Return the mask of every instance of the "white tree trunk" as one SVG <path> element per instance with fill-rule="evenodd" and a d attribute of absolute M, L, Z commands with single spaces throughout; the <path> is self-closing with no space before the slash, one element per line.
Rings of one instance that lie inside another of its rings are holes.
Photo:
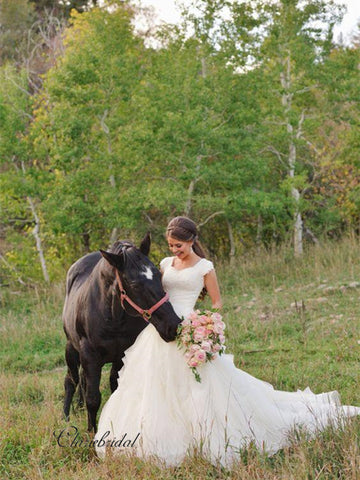
<path fill-rule="evenodd" d="M 294 200 L 295 208 L 293 216 L 294 220 L 293 231 L 294 253 L 295 257 L 300 257 L 303 253 L 303 225 L 302 216 L 300 210 L 300 193 L 298 189 L 292 186 L 291 193 Z M 290 145 L 289 164 L 289 176 L 294 179 L 295 173 L 296 151 L 296 147 L 292 141 Z"/>
<path fill-rule="evenodd" d="M 118 239 L 119 233 L 119 229 L 116 227 L 115 226 L 112 230 L 110 237 L 110 243 L 109 247 L 111 247 Z"/>
<path fill-rule="evenodd" d="M 302 132 L 301 128 L 304 120 L 304 111 L 299 119 L 297 132 L 294 136 L 294 128 L 290 121 L 289 114 L 292 104 L 293 95 L 291 92 L 291 68 L 290 53 L 284 61 L 284 69 L 280 75 L 280 81 L 284 92 L 282 96 L 282 104 L 284 108 L 284 115 L 288 133 L 289 135 L 289 150 L 287 163 L 288 167 L 288 174 L 291 178 L 295 178 L 296 156 L 296 149 L 295 138 L 300 138 Z M 295 257 L 300 257 L 303 253 L 303 223 L 300 208 L 300 193 L 298 189 L 293 186 L 291 192 L 294 202 L 295 207 L 294 210 L 293 237 L 294 243 L 294 253 Z"/>
<path fill-rule="evenodd" d="M 36 210 L 34 203 L 31 197 L 28 195 L 27 200 L 32 212 L 35 222 L 35 226 L 32 231 L 34 237 L 36 242 L 36 246 L 38 253 L 40 261 L 44 279 L 48 284 L 50 281 L 47 268 L 43 250 L 42 245 L 40 234 L 40 221 L 38 216 Z"/>
<path fill-rule="evenodd" d="M 43 274 L 44 279 L 48 284 L 50 281 L 49 276 L 47 268 L 41 240 L 40 233 L 40 220 L 37 214 L 36 208 L 31 196 L 27 196 L 27 201 L 29 205 L 35 222 L 35 226 L 32 231 L 36 243 L 36 247 L 39 257 Z M 24 162 L 22 160 L 21 165 L 23 174 L 25 175 L 26 171 Z M 14 160 L 15 169 L 19 170 L 15 162 Z"/>
<path fill-rule="evenodd" d="M 301 214 L 298 209 L 294 214 L 294 253 L 295 257 L 300 257 L 303 253 L 303 223 Z M 297 189 L 293 188 L 292 193 L 293 197 L 298 203 L 300 195 Z"/>

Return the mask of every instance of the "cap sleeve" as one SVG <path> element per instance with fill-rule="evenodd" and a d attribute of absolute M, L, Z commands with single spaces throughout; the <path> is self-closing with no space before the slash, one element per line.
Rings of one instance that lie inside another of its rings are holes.
<path fill-rule="evenodd" d="M 202 259 L 199 263 L 199 268 L 203 276 L 210 272 L 212 270 L 214 270 L 214 266 L 212 262 L 206 259 Z"/>
<path fill-rule="evenodd" d="M 172 257 L 165 257 L 165 258 L 161 260 L 160 264 L 160 268 L 161 272 L 164 272 L 166 268 L 170 265 L 171 265 L 172 261 Z"/>

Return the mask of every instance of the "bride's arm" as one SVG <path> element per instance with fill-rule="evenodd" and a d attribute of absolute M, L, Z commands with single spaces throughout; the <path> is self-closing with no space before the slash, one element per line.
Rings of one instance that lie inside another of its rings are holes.
<path fill-rule="evenodd" d="M 212 303 L 212 308 L 216 309 L 220 309 L 222 306 L 221 296 L 219 287 L 215 270 L 212 270 L 204 276 L 204 283 L 207 291 L 211 299 Z"/>

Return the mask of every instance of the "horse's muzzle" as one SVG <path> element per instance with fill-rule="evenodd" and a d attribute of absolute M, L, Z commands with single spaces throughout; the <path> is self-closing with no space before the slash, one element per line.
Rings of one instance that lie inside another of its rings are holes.
<path fill-rule="evenodd" d="M 159 332 L 164 341 L 169 342 L 175 340 L 177 333 L 178 324 L 174 324 L 167 326 L 167 328 L 165 330 L 164 334 L 163 334 Z"/>

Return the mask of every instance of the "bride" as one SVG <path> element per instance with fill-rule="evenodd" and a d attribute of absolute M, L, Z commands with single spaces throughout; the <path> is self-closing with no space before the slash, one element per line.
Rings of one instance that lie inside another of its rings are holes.
<path fill-rule="evenodd" d="M 125 352 L 124 367 L 119 371 L 118 387 L 106 403 L 101 413 L 98 431 L 94 440 L 97 453 L 101 458 L 111 450 L 112 454 L 126 452 L 145 458 L 155 457 L 170 465 L 179 464 L 186 455 L 196 451 L 213 462 L 228 465 L 239 456 L 239 451 L 251 442 L 261 450 L 271 454 L 289 444 L 290 433 L 296 428 L 305 428 L 311 435 L 331 424 L 337 425 L 347 417 L 360 415 L 360 407 L 341 406 L 338 392 L 315 394 L 310 390 L 291 392 L 277 391 L 271 385 L 252 376 L 234 366 L 232 355 L 221 355 L 199 367 L 201 382 L 197 382 L 181 351 L 174 342 L 164 342 L 150 323 L 138 337 L 135 343 Z M 163 276 L 163 284 L 177 315 L 184 318 L 191 313 L 200 294 L 207 290 L 215 310 L 221 307 L 221 299 L 215 271 L 212 262 L 207 260 L 197 238 L 196 223 L 185 217 L 176 217 L 169 223 L 166 234 L 169 247 L 173 255 L 162 260 L 160 266 Z"/>

